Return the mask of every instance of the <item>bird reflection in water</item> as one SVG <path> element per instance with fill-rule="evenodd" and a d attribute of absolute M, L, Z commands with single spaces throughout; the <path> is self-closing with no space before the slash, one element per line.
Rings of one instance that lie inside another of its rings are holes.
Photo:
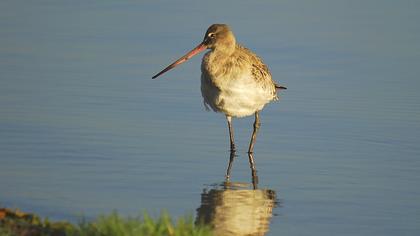
<path fill-rule="evenodd" d="M 231 182 L 228 179 L 221 184 L 204 189 L 201 195 L 201 205 L 197 210 L 197 216 L 196 223 L 209 225 L 213 228 L 215 236 L 222 235 L 227 236 L 234 235 L 238 236 L 243 235 L 261 236 L 266 234 L 269 229 L 269 225 L 273 214 L 273 210 L 278 204 L 275 191 L 270 189 L 257 189 L 258 178 L 256 174 L 255 165 L 251 165 L 252 177 L 252 184 L 245 183 Z M 231 155 L 231 161 L 229 162 L 228 175 L 230 170 L 234 156 Z M 252 154 L 248 158 L 253 159 Z"/>
<path fill-rule="evenodd" d="M 254 157 L 252 152 L 248 153 L 249 162 L 252 176 L 252 182 L 254 189 L 257 189 L 258 181 L 257 171 L 255 166 Z M 235 151 L 231 151 L 228 165 L 226 173 L 226 182 L 229 182 L 232 168 L 233 162 L 236 156 L 236 152 Z"/>

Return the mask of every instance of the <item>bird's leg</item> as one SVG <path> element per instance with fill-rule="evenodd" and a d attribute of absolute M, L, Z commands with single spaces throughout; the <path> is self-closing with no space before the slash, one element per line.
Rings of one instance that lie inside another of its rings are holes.
<path fill-rule="evenodd" d="M 255 165 L 253 154 L 254 153 L 248 153 L 249 160 L 252 177 L 252 180 L 253 188 L 256 189 L 258 188 L 258 180 L 257 171 Z"/>
<path fill-rule="evenodd" d="M 261 124 L 260 123 L 259 115 L 258 111 L 256 112 L 255 113 L 255 120 L 253 126 L 253 131 L 248 151 L 249 162 L 252 175 L 252 181 L 254 189 L 257 189 L 258 181 L 257 171 L 255 165 L 253 153 L 254 143 L 255 145 L 256 136 Z"/>
<path fill-rule="evenodd" d="M 229 162 L 228 167 L 226 173 L 226 181 L 229 181 L 230 175 L 231 170 L 232 166 L 235 156 L 236 156 L 235 151 L 231 151 L 230 154 Z"/>
<path fill-rule="evenodd" d="M 230 177 L 231 168 L 236 154 L 235 155 L 236 150 L 235 147 L 233 130 L 232 121 L 232 117 L 230 116 L 226 116 L 226 118 L 228 123 L 230 142 L 230 155 L 228 167 L 226 173 L 226 180 L 228 181 Z"/>
<path fill-rule="evenodd" d="M 256 112 L 255 113 L 255 120 L 253 126 L 253 132 L 251 138 L 249 147 L 248 152 L 252 154 L 253 152 L 255 142 L 257 133 L 259 129 L 261 124 L 260 123 L 259 115 L 258 111 Z"/>
<path fill-rule="evenodd" d="M 232 117 L 230 116 L 226 116 L 228 123 L 229 132 L 230 138 L 230 150 L 231 152 L 235 152 L 236 150 L 234 140 L 234 134 L 232 124 Z"/>

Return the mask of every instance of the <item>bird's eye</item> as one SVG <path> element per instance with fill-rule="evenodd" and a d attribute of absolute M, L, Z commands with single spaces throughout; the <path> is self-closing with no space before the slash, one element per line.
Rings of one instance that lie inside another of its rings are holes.
<path fill-rule="evenodd" d="M 209 32 L 208 37 L 213 38 L 215 37 L 215 33 L 210 33 Z"/>

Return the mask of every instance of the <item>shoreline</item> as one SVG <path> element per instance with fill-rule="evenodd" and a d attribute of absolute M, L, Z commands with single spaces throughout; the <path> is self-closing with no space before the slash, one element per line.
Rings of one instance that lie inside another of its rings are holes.
<path fill-rule="evenodd" d="M 76 224 L 66 221 L 51 221 L 47 218 L 43 218 L 34 213 L 23 212 L 18 209 L 13 209 L 0 207 L 0 236 L 10 236 L 14 235 L 25 236 L 45 235 L 50 236 L 58 236 L 99 235 L 103 236 L 108 235 L 154 235 L 158 236 L 175 235 L 199 235 L 204 236 L 211 235 L 211 230 L 209 226 L 195 224 L 192 217 L 181 217 L 173 221 L 168 213 L 163 212 L 157 219 L 152 218 L 146 213 L 141 217 L 125 217 L 121 216 L 116 212 L 106 215 L 101 216 L 91 221 L 82 217 L 80 223 Z"/>

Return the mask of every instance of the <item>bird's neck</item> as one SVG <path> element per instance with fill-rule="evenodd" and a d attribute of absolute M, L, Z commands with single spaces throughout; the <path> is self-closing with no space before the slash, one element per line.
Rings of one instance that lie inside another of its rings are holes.
<path fill-rule="evenodd" d="M 202 70 L 205 73 L 210 75 L 212 79 L 218 78 L 224 74 L 229 73 L 233 69 L 237 63 L 237 59 L 235 55 L 236 44 L 234 48 L 220 49 L 221 48 L 214 49 L 206 54 L 203 59 Z M 215 83 L 216 81 L 212 81 Z"/>
<path fill-rule="evenodd" d="M 213 53 L 216 55 L 224 57 L 228 57 L 232 55 L 235 51 L 236 47 L 236 42 L 234 41 L 230 42 L 228 42 L 221 44 L 220 44 L 215 48 L 213 49 Z"/>
<path fill-rule="evenodd" d="M 222 65 L 229 62 L 232 58 L 232 54 L 233 55 L 235 51 L 235 47 L 220 47 L 213 49 L 210 53 L 210 59 L 212 62 L 213 63 L 220 65 Z"/>

